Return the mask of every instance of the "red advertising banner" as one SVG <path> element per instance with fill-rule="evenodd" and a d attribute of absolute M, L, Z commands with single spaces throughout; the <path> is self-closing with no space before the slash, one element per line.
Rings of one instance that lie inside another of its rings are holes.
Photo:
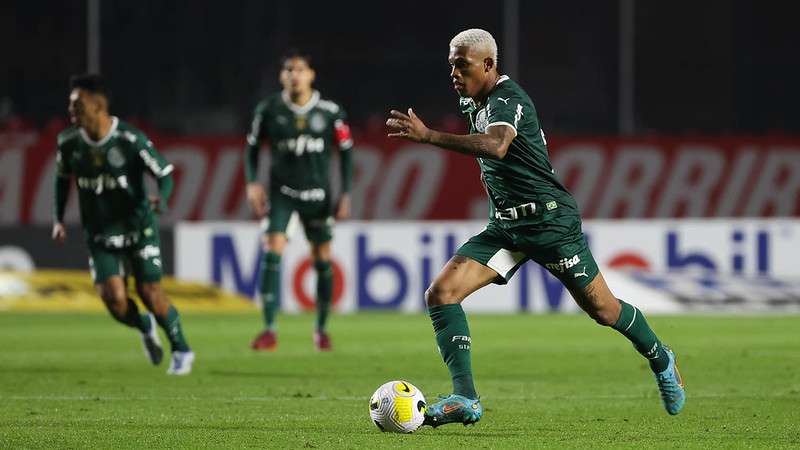
<path fill-rule="evenodd" d="M 578 201 L 585 218 L 767 217 L 800 215 L 800 138 L 780 137 L 665 137 L 631 138 L 601 137 L 581 138 L 547 136 L 552 163 Z M 356 135 L 354 151 L 353 218 L 367 220 L 473 219 L 486 217 L 487 205 L 476 162 L 473 158 L 418 144 L 376 136 Z M 183 220 L 238 220 L 251 218 L 244 196 L 242 161 L 244 136 L 174 136 L 148 133 L 157 147 L 175 167 L 176 186 L 163 224 Z M 52 219 L 55 131 L 0 133 L 0 223 L 49 223 Z M 67 212 L 68 222 L 78 221 L 76 198 L 73 192 Z M 262 152 L 261 178 L 267 180 L 269 151 Z M 335 164 L 331 173 L 338 178 Z"/>

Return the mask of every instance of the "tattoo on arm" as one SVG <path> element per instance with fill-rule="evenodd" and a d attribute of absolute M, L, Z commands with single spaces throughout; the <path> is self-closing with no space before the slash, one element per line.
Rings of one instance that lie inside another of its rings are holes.
<path fill-rule="evenodd" d="M 431 130 L 428 141 L 432 144 L 446 149 L 481 158 L 502 160 L 505 156 L 509 146 L 514 137 L 513 131 L 508 127 L 502 126 L 500 127 L 494 127 L 486 134 L 481 134 L 459 135 L 435 131 Z"/>

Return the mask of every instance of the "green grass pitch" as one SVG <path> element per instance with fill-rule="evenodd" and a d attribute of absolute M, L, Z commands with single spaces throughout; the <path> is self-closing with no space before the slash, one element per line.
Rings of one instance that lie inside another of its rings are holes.
<path fill-rule="evenodd" d="M 687 386 L 688 403 L 682 415 L 670 417 L 662 409 L 652 376 L 644 361 L 624 338 L 580 315 L 471 316 L 475 377 L 485 410 L 484 419 L 475 427 L 448 425 L 435 430 L 425 427 L 411 435 L 381 434 L 368 418 L 368 397 L 384 381 L 403 378 L 415 384 L 431 399 L 450 390 L 449 377 L 436 350 L 429 319 L 421 315 L 363 314 L 332 318 L 333 353 L 315 353 L 311 342 L 312 316 L 281 316 L 279 350 L 274 353 L 254 353 L 247 345 L 261 324 L 258 314 L 185 314 L 185 330 L 198 356 L 194 373 L 185 379 L 165 376 L 166 362 L 155 369 L 144 360 L 137 334 L 113 322 L 106 314 L 26 313 L 0 313 L 0 448 L 343 448 L 360 449 L 383 448 L 800 448 L 800 317 L 734 316 L 650 317 L 650 322 L 663 340 L 675 348 Z"/>

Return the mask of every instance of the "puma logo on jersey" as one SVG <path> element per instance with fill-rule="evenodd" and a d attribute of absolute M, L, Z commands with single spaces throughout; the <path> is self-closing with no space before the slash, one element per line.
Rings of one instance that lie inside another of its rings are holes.
<path fill-rule="evenodd" d="M 583 271 L 579 273 L 574 273 L 574 278 L 584 277 L 588 277 L 588 275 L 586 272 L 586 266 L 584 266 L 583 269 Z"/>
<path fill-rule="evenodd" d="M 509 98 L 505 98 L 505 99 L 500 97 L 496 98 L 500 101 L 504 102 L 504 104 L 508 105 Z"/>

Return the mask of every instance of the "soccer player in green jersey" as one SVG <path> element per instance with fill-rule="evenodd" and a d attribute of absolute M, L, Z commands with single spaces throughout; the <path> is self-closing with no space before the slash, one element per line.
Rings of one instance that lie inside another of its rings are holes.
<path fill-rule="evenodd" d="M 505 284 L 523 263 L 531 259 L 542 265 L 563 283 L 580 307 L 599 324 L 613 328 L 630 340 L 638 352 L 647 358 L 656 378 L 664 406 L 669 414 L 679 414 L 685 402 L 683 383 L 676 366 L 674 353 L 659 341 L 640 310 L 614 296 L 606 284 L 588 247 L 582 231 L 579 211 L 575 201 L 556 176 L 548 158 L 544 133 L 541 128 L 532 101 L 520 86 L 497 70 L 497 46 L 491 34 L 481 29 L 470 29 L 457 34 L 450 43 L 449 56 L 453 86 L 460 96 L 460 109 L 469 121 L 470 135 L 456 135 L 430 130 L 410 108 L 406 114 L 393 110 L 387 124 L 391 130 L 389 135 L 438 146 L 445 149 L 477 157 L 490 205 L 489 223 L 483 231 L 466 242 L 443 268 L 426 292 L 426 299 L 438 346 L 452 377 L 454 393 L 427 407 L 425 423 L 434 426 L 450 423 L 475 423 L 482 417 L 482 409 L 473 382 L 470 353 L 471 337 L 461 302 L 471 293 L 491 283 Z"/>
<path fill-rule="evenodd" d="M 195 356 L 183 335 L 179 313 L 169 302 L 160 284 L 162 270 L 158 222 L 154 213 L 164 211 L 173 186 L 171 173 L 173 169 L 155 149 L 152 142 L 139 130 L 108 113 L 109 96 L 103 77 L 90 74 L 72 77 L 68 109 L 72 125 L 57 136 L 57 169 L 55 179 L 55 210 L 52 238 L 60 243 L 67 238 L 63 220 L 71 179 L 75 179 L 78 192 L 81 220 L 90 255 L 89 264 L 96 290 L 110 313 L 119 322 L 140 331 L 146 355 L 155 366 L 161 362 L 163 354 L 156 329 L 156 323 L 165 331 L 171 345 L 172 354 L 168 374 L 179 375 L 190 374 Z M 133 273 L 137 293 L 150 313 L 141 314 L 135 302 L 128 297 L 127 276 Z M 157 180 L 160 195 L 149 198 L 144 182 L 145 172 Z"/>
<path fill-rule="evenodd" d="M 321 98 L 319 92 L 311 88 L 316 76 L 310 58 L 299 53 L 292 53 L 284 58 L 279 77 L 283 90 L 261 101 L 256 107 L 245 151 L 245 167 L 247 198 L 256 216 L 260 218 L 268 216 L 268 227 L 262 239 L 263 250 L 259 286 L 265 329 L 253 340 L 251 347 L 256 350 L 272 350 L 276 348 L 275 316 L 280 303 L 280 274 L 281 256 L 287 243 L 287 225 L 293 212 L 298 213 L 311 247 L 311 254 L 317 275 L 316 303 L 317 317 L 313 338 L 316 349 L 323 351 L 331 350 L 331 342 L 326 327 L 333 291 L 333 274 L 331 262 L 331 243 L 334 218 L 340 220 L 349 217 L 352 168 L 351 148 L 352 140 L 344 111 L 338 104 Z M 260 143 L 264 140 L 269 140 L 271 159 L 268 194 L 257 178 Z M 329 168 L 334 145 L 340 150 L 341 194 L 332 206 Z"/>

